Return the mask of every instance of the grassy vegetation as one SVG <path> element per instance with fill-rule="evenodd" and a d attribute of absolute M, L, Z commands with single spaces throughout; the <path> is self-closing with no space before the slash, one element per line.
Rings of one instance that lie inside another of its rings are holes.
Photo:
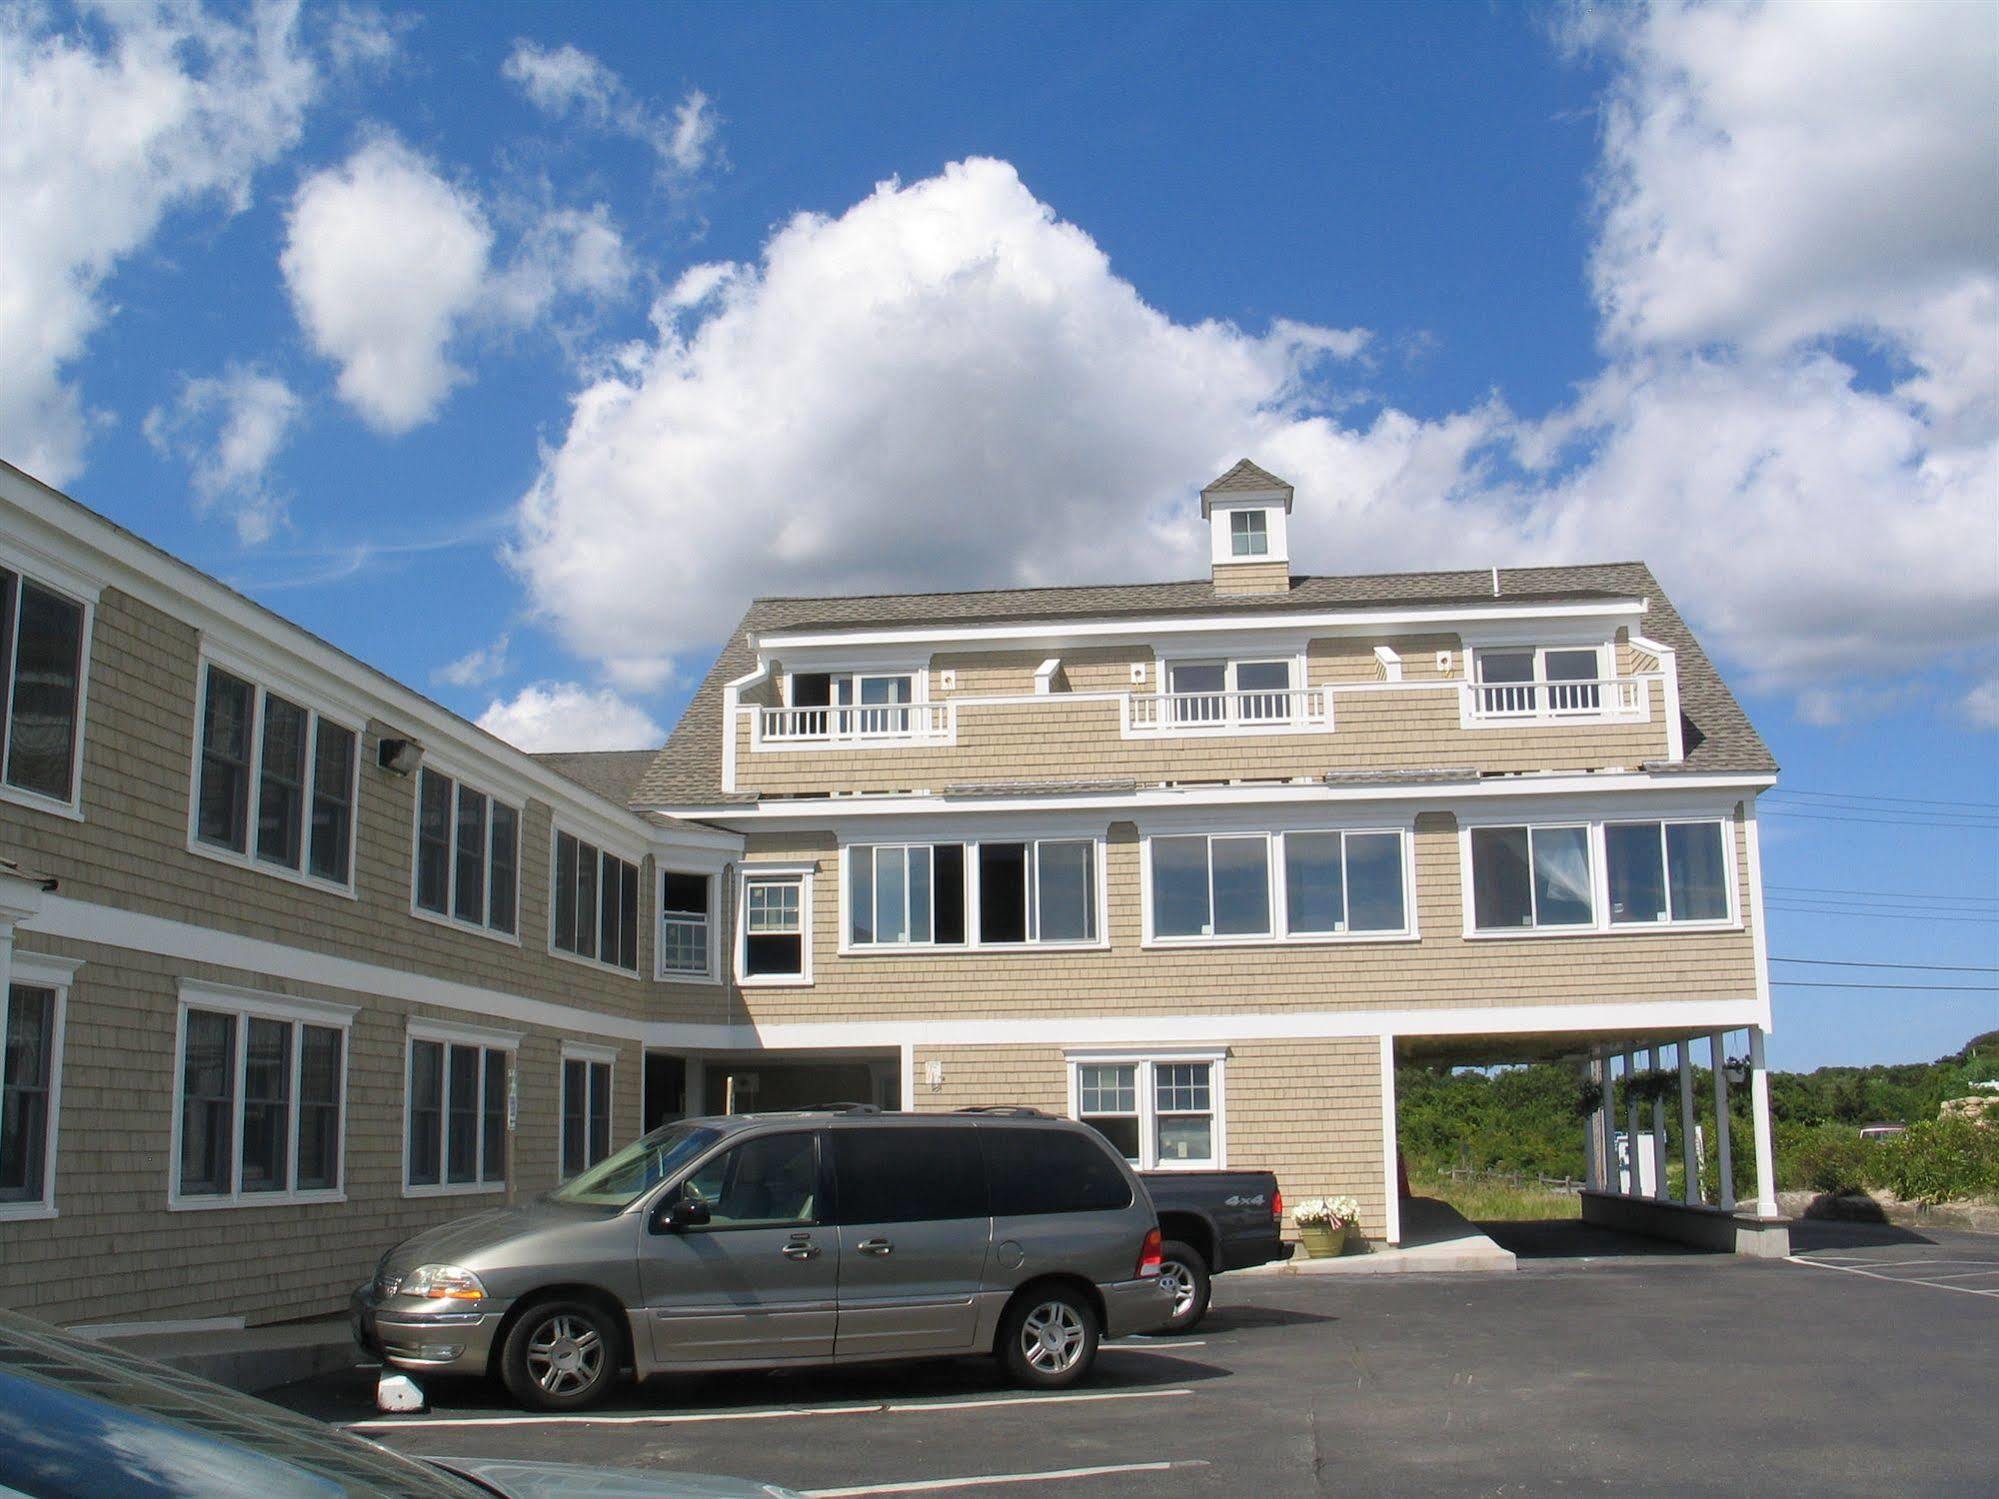
<path fill-rule="evenodd" d="M 1572 1193 L 1557 1193 L 1534 1185 L 1488 1180 L 1454 1180 L 1442 1176 L 1412 1177 L 1411 1188 L 1416 1194 L 1441 1199 L 1475 1222 L 1575 1219 L 1580 1216 L 1580 1196 Z"/>

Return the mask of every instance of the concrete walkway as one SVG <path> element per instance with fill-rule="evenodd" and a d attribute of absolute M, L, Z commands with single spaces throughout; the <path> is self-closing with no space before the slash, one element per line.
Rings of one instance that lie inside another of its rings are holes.
<path fill-rule="evenodd" d="M 1416 1197 L 1401 1200 L 1402 1241 L 1398 1246 L 1374 1245 L 1368 1253 L 1318 1259 L 1299 1257 L 1238 1273 L 1296 1274 L 1490 1273 L 1516 1270 L 1516 1256 L 1493 1241 L 1456 1210 L 1440 1200 Z"/>
<path fill-rule="evenodd" d="M 352 1366 L 363 1357 L 354 1343 L 346 1316 L 243 1328 L 135 1334 L 103 1338 L 108 1345 L 242 1391 L 254 1392 Z"/>

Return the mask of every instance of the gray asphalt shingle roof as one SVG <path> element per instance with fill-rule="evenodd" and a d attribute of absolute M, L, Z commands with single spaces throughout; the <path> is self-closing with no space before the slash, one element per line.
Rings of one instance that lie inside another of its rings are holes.
<path fill-rule="evenodd" d="M 723 684 L 755 669 L 749 636 L 788 629 L 1149 618 L 1191 614 L 1263 615 L 1382 605 L 1445 606 L 1493 601 L 1493 573 L 1487 569 L 1416 573 L 1294 577 L 1283 595 L 1218 596 L 1210 580 L 826 598 L 759 598 L 752 603 L 693 697 L 668 742 L 637 782 L 632 800 L 643 806 L 690 806 L 754 800 L 753 792 L 725 794 L 720 785 Z M 1643 632 L 1677 651 L 1687 756 L 1673 771 L 1774 772 L 1775 761 L 1708 657 L 1644 563 L 1619 563 L 1499 570 L 1501 600 L 1544 601 L 1639 597 L 1651 600 Z"/>

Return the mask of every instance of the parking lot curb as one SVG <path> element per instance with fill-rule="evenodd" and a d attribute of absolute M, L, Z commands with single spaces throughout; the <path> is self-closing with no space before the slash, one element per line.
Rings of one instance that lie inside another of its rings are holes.
<path fill-rule="evenodd" d="M 246 1393 L 262 1391 L 353 1366 L 360 1357 L 345 1316 L 251 1328 L 210 1331 L 136 1334 L 103 1339 L 107 1344 Z"/>

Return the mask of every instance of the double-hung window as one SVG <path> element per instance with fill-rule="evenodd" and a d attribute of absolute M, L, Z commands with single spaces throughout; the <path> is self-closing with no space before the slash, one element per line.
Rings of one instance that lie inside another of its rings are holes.
<path fill-rule="evenodd" d="M 85 603 L 0 566 L 0 783 L 11 792 L 26 792 L 31 805 L 51 802 L 73 808 L 76 802 L 87 612 Z"/>
<path fill-rule="evenodd" d="M 520 814 L 517 808 L 450 775 L 425 766 L 419 773 L 412 903 L 418 913 L 446 919 L 506 937 L 517 935 Z"/>
<path fill-rule="evenodd" d="M 1265 833 L 1237 835 L 1178 835 L 1153 837 L 1150 847 L 1153 934 L 1160 938 L 1267 937 L 1273 935 L 1271 885 L 1271 837 Z"/>
<path fill-rule="evenodd" d="M 192 846 L 204 853 L 351 891 L 360 731 L 298 702 L 285 691 L 270 690 L 223 666 L 208 662 L 203 671 Z"/>
<path fill-rule="evenodd" d="M 1601 690 L 1602 652 L 1596 647 L 1480 648 L 1475 651 L 1477 688 L 1475 702 L 1480 717 L 1525 717 L 1599 712 L 1602 702 Z"/>
<path fill-rule="evenodd" d="M 16 952 L 13 961 L 13 982 L 0 996 L 0 1219 L 51 1216 L 55 1210 L 54 1184 L 62 1066 L 64 1013 L 68 987 L 76 962 Z"/>
<path fill-rule="evenodd" d="M 713 875 L 666 870 L 661 873 L 661 922 L 659 944 L 659 969 L 661 978 L 713 978 L 711 928 L 715 881 Z"/>
<path fill-rule="evenodd" d="M 272 1202 L 338 1200 L 343 1188 L 345 1080 L 352 1009 L 187 986 L 182 996 L 172 1207 L 241 1206 Z"/>
<path fill-rule="evenodd" d="M 639 869 L 636 864 L 560 830 L 555 836 L 551 943 L 554 950 L 636 974 L 638 970 Z"/>
<path fill-rule="evenodd" d="M 1587 825 L 1476 827 L 1469 830 L 1475 929 L 1482 931 L 1591 927 L 1596 922 L 1590 832 Z"/>
<path fill-rule="evenodd" d="M 764 872 L 745 870 L 742 876 L 740 943 L 738 954 L 738 977 L 749 983 L 798 983 L 810 981 L 809 919 L 810 875 L 806 871 Z"/>
<path fill-rule="evenodd" d="M 565 1044 L 562 1057 L 561 1100 L 561 1174 L 565 1181 L 607 1157 L 611 1149 L 613 1052 Z"/>
<path fill-rule="evenodd" d="M 1098 844 L 1092 837 L 968 843 L 857 845 L 846 849 L 846 939 L 848 948 L 981 945 L 988 946 L 1090 944 L 1100 939 Z"/>
<path fill-rule="evenodd" d="M 1612 926 L 1728 920 L 1731 912 L 1724 825 L 1718 820 L 1609 823 L 1604 829 L 1609 915 Z"/>
<path fill-rule="evenodd" d="M 507 1178 L 507 1105 L 510 1055 L 518 1041 L 512 1035 L 475 1033 L 465 1028 L 413 1024 L 409 1033 L 405 1105 L 405 1193 L 413 1195 L 498 1190 Z"/>
<path fill-rule="evenodd" d="M 1193 1169 L 1217 1167 L 1221 1161 L 1221 1061 L 1214 1056 L 1194 1058 L 1115 1058 L 1071 1060 L 1071 1084 L 1076 1118 L 1100 1131 L 1128 1161 L 1142 1169 Z"/>

